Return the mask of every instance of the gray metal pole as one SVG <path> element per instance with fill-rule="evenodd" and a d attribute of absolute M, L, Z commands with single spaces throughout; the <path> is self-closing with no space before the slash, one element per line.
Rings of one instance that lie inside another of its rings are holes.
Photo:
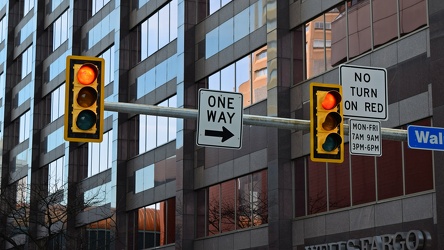
<path fill-rule="evenodd" d="M 198 110 L 194 109 L 164 107 L 151 105 L 130 103 L 114 102 L 105 102 L 105 110 L 118 112 L 151 115 L 189 119 L 198 119 Z M 251 125 L 273 127 L 282 129 L 310 131 L 310 121 L 297 119 L 275 117 L 252 115 L 243 114 L 243 125 Z M 407 141 L 407 131 L 401 129 L 381 128 L 382 139 L 400 141 Z M 349 130 L 348 124 L 344 124 L 344 134 L 348 136 Z"/>

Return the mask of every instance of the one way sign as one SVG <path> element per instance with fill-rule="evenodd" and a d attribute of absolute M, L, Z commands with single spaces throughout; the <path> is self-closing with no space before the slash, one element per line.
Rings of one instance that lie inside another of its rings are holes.
<path fill-rule="evenodd" d="M 197 139 L 197 145 L 202 146 L 206 146 L 226 148 L 233 148 L 240 149 L 242 141 L 243 97 L 242 93 L 228 92 L 203 89 L 199 90 L 198 108 Z"/>

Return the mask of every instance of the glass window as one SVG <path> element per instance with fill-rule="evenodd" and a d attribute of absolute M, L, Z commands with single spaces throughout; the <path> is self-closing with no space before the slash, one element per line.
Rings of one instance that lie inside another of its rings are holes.
<path fill-rule="evenodd" d="M 377 158 L 378 195 L 379 199 L 384 199 L 403 195 L 403 181 L 402 174 L 403 170 L 402 163 L 402 151 L 401 142 L 384 140 L 382 142 L 382 149 L 384 150 L 382 156 Z"/>
<path fill-rule="evenodd" d="M 31 83 L 29 83 L 21 89 L 17 95 L 17 107 L 21 105 L 26 101 L 33 95 L 33 91 L 31 90 L 33 86 Z"/>
<path fill-rule="evenodd" d="M 197 216 L 197 236 L 200 237 L 214 235 L 221 233 L 260 225 L 268 223 L 268 206 L 267 171 L 264 170 L 221 183 L 198 191 L 197 200 L 198 207 Z"/>
<path fill-rule="evenodd" d="M 139 152 L 140 154 L 155 148 L 156 147 L 164 144 L 175 139 L 176 139 L 176 118 L 168 117 L 155 116 L 145 115 L 139 115 Z M 171 97 L 157 106 L 172 107 L 176 107 L 177 103 L 176 96 Z"/>
<path fill-rule="evenodd" d="M 136 171 L 135 174 L 135 193 L 137 193 L 154 187 L 154 164 L 152 164 L 148 166 Z"/>
<path fill-rule="evenodd" d="M 246 107 L 263 100 L 267 98 L 267 64 L 266 55 L 267 47 L 266 46 L 257 50 L 251 54 L 241 59 L 208 77 L 208 88 L 211 89 L 239 92 L 243 94 L 244 103 L 243 106 Z M 261 59 L 258 59 L 257 55 L 261 55 Z"/>
<path fill-rule="evenodd" d="M 2 17 L 0 20 L 0 43 L 4 40 L 6 39 L 7 31 L 7 24 L 6 17 Z"/>
<path fill-rule="evenodd" d="M 30 134 L 31 125 L 30 116 L 30 111 L 28 111 L 19 117 L 19 143 L 20 143 L 28 139 Z"/>
<path fill-rule="evenodd" d="M 22 54 L 22 64 L 21 79 L 25 78 L 32 70 L 32 62 L 33 58 L 32 54 L 33 50 L 31 45 L 29 48 L 25 50 Z"/>
<path fill-rule="evenodd" d="M 46 152 L 50 152 L 52 150 L 65 143 L 64 136 L 64 127 L 62 126 L 58 128 L 58 129 L 47 136 L 47 147 Z"/>
<path fill-rule="evenodd" d="M 69 28 L 68 19 L 68 14 L 66 10 L 53 24 L 53 51 L 54 51 L 64 42 L 68 39 L 68 26 Z"/>
<path fill-rule="evenodd" d="M 109 83 L 114 81 L 114 45 L 98 56 L 105 59 L 105 64 L 105 85 L 106 87 Z"/>
<path fill-rule="evenodd" d="M 244 24 L 250 23 L 249 22 L 249 9 L 247 9 L 237 14 L 234 18 L 234 41 L 237 41 L 244 37 L 248 35 L 250 31 L 249 30 L 249 26 Z"/>
<path fill-rule="evenodd" d="M 177 38 L 177 0 L 173 0 L 151 16 L 145 21 L 140 24 L 141 42 L 141 49 L 140 47 L 141 55 L 141 60 L 145 59 L 170 42 Z"/>
<path fill-rule="evenodd" d="M 161 48 L 169 43 L 170 39 L 169 38 L 169 28 L 160 28 L 159 31 L 159 43 L 158 47 Z M 166 5 L 166 6 L 159 10 L 159 23 L 164 24 L 168 24 L 170 20 L 169 13 L 170 15 L 170 12 L 169 5 Z M 156 25 L 159 26 L 159 24 Z"/>
<path fill-rule="evenodd" d="M 430 190 L 434 188 L 433 163 L 433 156 L 432 151 L 426 150 L 420 150 L 410 149 L 405 141 L 402 144 L 404 152 L 405 166 L 404 165 L 405 177 L 405 193 L 410 194 L 427 190 Z M 431 123 L 429 119 L 424 119 L 411 124 L 416 125 L 427 126 L 431 127 Z"/>
<path fill-rule="evenodd" d="M 65 96 L 65 84 L 63 84 L 60 86 L 51 93 L 51 122 L 53 122 L 64 114 Z"/>
<path fill-rule="evenodd" d="M 207 33 L 205 39 L 205 57 L 208 58 L 231 45 L 235 42 L 246 36 L 265 24 L 265 19 L 262 17 L 265 1 L 260 0 L 253 4 L 248 8 L 223 23 L 219 26 Z M 224 4 L 223 1 L 217 0 L 210 2 L 210 6 L 215 5 Z M 226 1 L 227 4 L 230 1 Z"/>
<path fill-rule="evenodd" d="M 25 17 L 27 13 L 32 9 L 33 9 L 34 5 L 34 0 L 24 0 L 24 15 Z"/>
<path fill-rule="evenodd" d="M 175 242 L 175 217 L 176 205 L 175 198 L 170 198 L 170 199 L 141 208 L 136 211 L 135 222 L 137 233 L 136 240 L 137 238 L 137 249 L 142 249 L 165 245 Z"/>
<path fill-rule="evenodd" d="M 50 163 L 48 167 L 48 191 L 51 195 L 52 194 L 56 193 L 57 191 L 64 190 L 64 188 L 66 184 L 65 172 L 64 163 L 64 156 Z"/>
<path fill-rule="evenodd" d="M 306 47 L 305 52 L 306 57 L 305 66 L 306 78 L 310 78 L 314 76 L 322 73 L 340 64 L 380 46 L 427 25 L 427 19 L 426 0 L 403 0 L 395 1 L 373 0 L 347 0 L 345 4 L 341 4 L 305 24 L 305 43 Z M 295 47 L 298 47 L 299 41 L 295 41 Z"/>
<path fill-rule="evenodd" d="M 110 0 L 94 0 L 90 1 L 92 2 L 92 15 L 94 15 L 107 4 Z"/>
<path fill-rule="evenodd" d="M 227 4 L 233 0 L 208 0 L 209 11 L 209 15 L 210 15 L 218 10 L 222 7 L 226 5 Z"/>
<path fill-rule="evenodd" d="M 153 14 L 148 20 L 148 56 L 152 55 L 155 52 L 159 49 L 158 39 L 159 33 L 159 28 L 158 13 Z"/>
<path fill-rule="evenodd" d="M 336 209 L 359 205 L 426 191 L 434 190 L 433 156 L 431 151 L 423 150 L 416 150 L 408 148 L 405 142 L 383 140 L 383 153 L 381 157 L 376 157 L 345 154 L 344 162 L 340 164 L 324 163 L 313 162 L 306 157 L 297 159 L 293 162 L 294 172 L 295 216 L 297 217 L 331 211 Z M 430 119 L 424 119 L 411 124 L 430 126 Z M 344 151 L 349 153 L 348 144 L 344 144 Z"/>
<path fill-rule="evenodd" d="M 397 1 L 372 0 L 373 29 L 373 38 L 375 47 L 381 45 L 390 41 L 397 38 L 398 31 L 397 16 Z"/>
<path fill-rule="evenodd" d="M 87 240 L 87 245 L 88 243 L 87 249 L 110 249 L 112 241 L 114 241 L 114 237 L 111 231 L 114 226 L 115 228 L 115 222 L 113 218 L 108 218 L 103 220 L 102 220 L 86 225 L 85 236 Z"/>
<path fill-rule="evenodd" d="M 220 51 L 226 48 L 234 42 L 234 25 L 233 18 L 231 18 L 219 26 L 219 42 L 218 40 L 219 46 L 219 51 Z"/>
<path fill-rule="evenodd" d="M 103 134 L 103 141 L 100 143 L 89 143 L 88 148 L 88 177 L 92 176 L 112 167 L 112 163 L 113 155 L 112 156 L 113 129 Z"/>

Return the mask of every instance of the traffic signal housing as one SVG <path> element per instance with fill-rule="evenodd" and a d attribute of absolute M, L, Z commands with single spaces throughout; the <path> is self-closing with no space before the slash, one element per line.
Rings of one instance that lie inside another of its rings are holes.
<path fill-rule="evenodd" d="M 334 84 L 314 83 L 310 83 L 310 134 L 311 138 L 310 142 L 311 152 L 311 160 L 315 162 L 322 162 L 343 163 L 344 157 L 343 113 L 342 94 L 342 86 Z"/>
<path fill-rule="evenodd" d="M 66 82 L 64 128 L 64 137 L 66 141 L 79 142 L 101 142 L 103 138 L 104 108 L 104 71 L 105 63 L 103 58 L 83 56 L 68 56 L 66 60 Z"/>

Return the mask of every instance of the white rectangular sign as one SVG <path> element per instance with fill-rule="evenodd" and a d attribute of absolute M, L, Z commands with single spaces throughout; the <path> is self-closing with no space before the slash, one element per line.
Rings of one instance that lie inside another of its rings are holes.
<path fill-rule="evenodd" d="M 344 116 L 352 118 L 357 118 L 387 120 L 388 116 L 387 76 L 387 72 L 385 68 L 366 67 L 351 65 L 340 65 L 340 82 L 343 87 L 343 91 Z"/>
<path fill-rule="evenodd" d="M 242 93 L 218 91 L 205 89 L 199 89 L 198 107 L 197 138 L 197 145 L 202 146 L 208 146 L 226 148 L 233 148 L 240 149 L 242 144 L 243 112 L 243 97 Z"/>
<path fill-rule="evenodd" d="M 350 153 L 353 155 L 382 156 L 382 143 L 380 121 L 373 121 L 359 120 L 349 119 L 349 141 Z"/>

